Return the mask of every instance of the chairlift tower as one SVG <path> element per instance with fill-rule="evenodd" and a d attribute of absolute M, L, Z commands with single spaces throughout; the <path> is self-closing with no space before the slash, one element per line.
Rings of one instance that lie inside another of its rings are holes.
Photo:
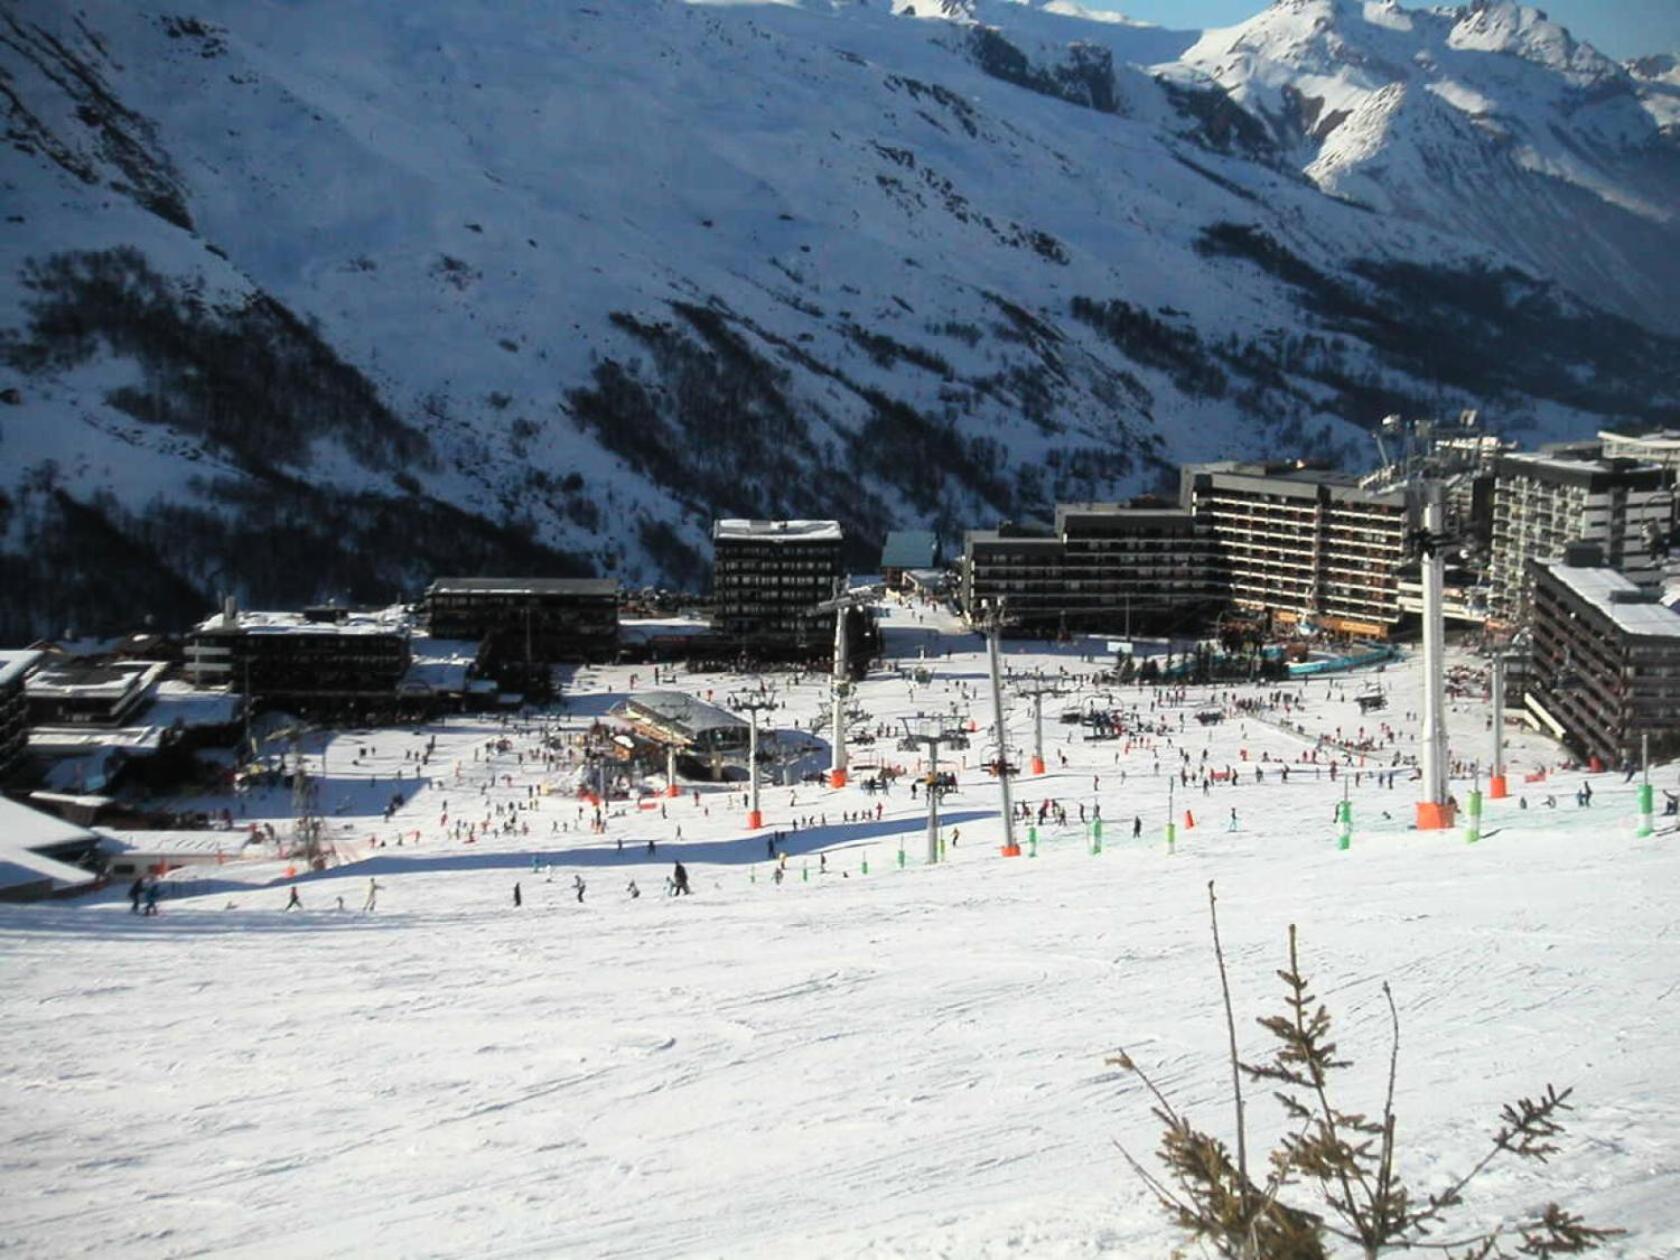
<path fill-rule="evenodd" d="M 1000 661 L 1000 632 L 1007 620 L 1003 600 L 987 603 L 978 624 L 985 629 L 987 637 L 990 675 L 998 751 L 997 773 L 1000 787 L 1004 834 L 1003 857 L 1020 856 L 1020 848 L 1015 838 L 1013 813 L 1009 779 L 1008 747 Z"/>
<path fill-rule="evenodd" d="M 1046 682 L 1040 672 L 1031 684 L 1018 686 L 1016 690 L 1018 694 L 1031 697 L 1033 701 L 1035 730 L 1034 754 L 1030 764 L 1030 771 L 1033 776 L 1042 776 L 1047 772 L 1044 757 L 1043 704 L 1045 696 L 1062 695 L 1064 690 L 1060 685 Z"/>
<path fill-rule="evenodd" d="M 768 685 L 760 683 L 756 688 L 736 695 L 731 701 L 731 708 L 749 713 L 750 725 L 748 766 L 749 800 L 747 827 L 751 830 L 762 829 L 763 823 L 759 793 L 758 747 L 759 741 L 759 712 L 777 709 L 780 705 Z"/>
<path fill-rule="evenodd" d="M 831 696 L 832 719 L 830 787 L 844 788 L 848 780 L 848 764 L 846 742 L 846 700 L 850 693 L 847 633 L 847 615 L 850 609 L 873 602 L 875 596 L 870 592 L 854 592 L 847 590 L 844 579 L 837 579 L 837 592 L 834 598 L 816 605 L 814 611 L 822 612 L 833 611 L 836 618 Z"/>
<path fill-rule="evenodd" d="M 927 775 L 925 781 L 925 791 L 927 806 L 927 865 L 939 862 L 939 818 L 938 755 L 941 744 L 960 749 L 969 747 L 968 737 L 958 724 L 946 725 L 943 720 L 936 717 L 903 718 L 905 734 L 899 745 L 902 751 L 925 749 L 927 754 Z"/>
<path fill-rule="evenodd" d="M 1440 483 L 1423 477 L 1416 485 L 1423 504 L 1419 553 L 1422 587 L 1423 698 L 1420 735 L 1421 795 L 1415 810 L 1418 830 L 1443 830 L 1453 826 L 1454 816 L 1448 780 L 1449 763 L 1445 716 L 1444 651 L 1444 558 L 1440 544 L 1445 523 Z"/>

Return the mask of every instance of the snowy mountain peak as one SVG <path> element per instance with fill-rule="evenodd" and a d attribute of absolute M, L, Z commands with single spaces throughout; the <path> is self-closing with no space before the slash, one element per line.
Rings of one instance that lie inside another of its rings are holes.
<path fill-rule="evenodd" d="M 1550 20 L 1543 11 L 1508 0 L 1477 0 L 1464 10 L 1461 20 L 1454 26 L 1448 41 L 1453 48 L 1515 55 L 1553 71 L 1577 86 L 1588 86 L 1607 78 L 1620 77 L 1620 67 L 1589 44 L 1576 40 L 1564 26 Z"/>

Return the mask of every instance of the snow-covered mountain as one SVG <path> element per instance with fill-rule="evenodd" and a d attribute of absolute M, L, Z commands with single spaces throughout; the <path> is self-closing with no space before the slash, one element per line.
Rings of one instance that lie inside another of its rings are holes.
<path fill-rule="evenodd" d="M 17 0 L 0 10 L 0 99 L 8 115 L 0 203 L 0 637 L 199 612 L 221 587 L 257 601 L 390 597 L 443 570 L 603 571 L 631 581 L 701 581 L 713 515 L 837 515 L 866 565 L 869 544 L 896 524 L 957 529 L 1158 485 L 1174 461 L 1225 454 L 1367 454 L 1365 428 L 1389 410 L 1475 406 L 1512 432 L 1575 434 L 1614 419 L 1672 417 L 1679 396 L 1673 304 L 1660 297 L 1674 254 L 1674 134 L 1659 127 L 1667 71 L 1618 67 L 1543 32 L 1529 13 L 1495 39 L 1506 5 L 1458 14 L 1285 0 L 1236 33 L 1175 32 L 1083 13 L 1074 3 L 619 0 L 511 7 L 488 0 L 208 0 L 189 11 L 132 0 Z M 1494 170 L 1542 199 L 1519 214 L 1469 206 L 1457 182 Z M 1441 95 L 1449 81 L 1493 104 L 1469 111 Z"/>
<path fill-rule="evenodd" d="M 1235 28 L 1209 31 L 1182 56 L 1180 66 L 1207 76 L 1263 120 L 1290 162 L 1326 192 L 1499 249 L 1535 273 L 1555 278 L 1590 299 L 1674 333 L 1680 322 L 1680 138 L 1671 83 L 1610 60 L 1535 9 L 1502 0 L 1482 0 L 1458 8 L 1405 9 L 1393 0 L 1280 0 Z"/>

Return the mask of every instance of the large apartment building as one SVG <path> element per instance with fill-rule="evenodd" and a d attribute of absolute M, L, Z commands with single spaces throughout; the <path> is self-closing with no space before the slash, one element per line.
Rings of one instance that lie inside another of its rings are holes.
<path fill-rule="evenodd" d="M 1658 541 L 1667 537 L 1674 511 L 1673 472 L 1657 464 L 1621 458 L 1601 458 L 1597 445 L 1531 454 L 1502 455 L 1496 462 L 1490 571 L 1492 617 L 1507 623 L 1519 621 L 1527 611 L 1531 560 L 1557 561 L 1571 542 L 1596 543 L 1607 564 L 1642 589 L 1655 592 L 1663 580 Z"/>
<path fill-rule="evenodd" d="M 970 531 L 965 536 L 961 597 L 965 613 L 974 619 L 989 605 L 1003 602 L 1014 633 L 1088 632 L 1145 633 L 1199 629 L 1224 603 L 1211 528 L 1186 510 L 1168 505 L 1125 505 L 1110 503 L 1059 504 L 1052 532 L 1006 525 L 996 530 Z"/>
<path fill-rule="evenodd" d="M 1680 749 L 1680 615 L 1604 563 L 1600 550 L 1588 544 L 1576 544 L 1558 561 L 1531 560 L 1530 667 L 1524 703 L 1538 722 L 1582 754 L 1613 765 L 1639 757 L 1641 736 L 1649 736 L 1653 756 L 1671 757 Z"/>
<path fill-rule="evenodd" d="M 1278 624 L 1311 623 L 1326 632 L 1363 637 L 1388 637 L 1400 619 L 1399 571 L 1406 558 L 1406 537 L 1412 517 L 1404 491 L 1363 489 L 1353 475 L 1289 464 L 1223 462 L 1186 466 L 1181 472 L 1181 504 L 1210 529 L 1229 602 L 1239 609 L 1266 613 Z"/>
<path fill-rule="evenodd" d="M 230 599 L 226 610 L 203 621 L 188 637 L 185 665 L 187 676 L 199 687 L 227 686 L 252 700 L 307 711 L 375 708 L 395 702 L 398 686 L 411 666 L 410 627 L 405 615 L 396 609 L 368 613 L 322 609 L 303 613 L 242 611 L 234 608 Z"/>
<path fill-rule="evenodd" d="M 813 613 L 813 607 L 834 597 L 842 569 L 843 532 L 838 522 L 830 520 L 761 520 L 723 519 L 713 524 L 715 628 L 719 635 L 749 650 L 777 652 L 815 649 L 833 641 L 835 615 Z"/>
<path fill-rule="evenodd" d="M 618 647 L 618 582 L 608 579 L 459 577 L 436 579 L 426 593 L 425 607 L 429 630 L 433 638 L 482 642 L 487 658 L 494 661 L 536 662 L 611 661 Z"/>

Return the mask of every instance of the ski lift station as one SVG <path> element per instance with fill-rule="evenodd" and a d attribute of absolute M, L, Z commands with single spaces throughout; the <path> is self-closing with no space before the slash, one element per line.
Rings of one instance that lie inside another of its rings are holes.
<path fill-rule="evenodd" d="M 701 757 L 745 755 L 749 741 L 749 723 L 734 713 L 686 693 L 661 689 L 632 695 L 622 706 L 622 715 L 644 737 L 682 752 Z"/>

